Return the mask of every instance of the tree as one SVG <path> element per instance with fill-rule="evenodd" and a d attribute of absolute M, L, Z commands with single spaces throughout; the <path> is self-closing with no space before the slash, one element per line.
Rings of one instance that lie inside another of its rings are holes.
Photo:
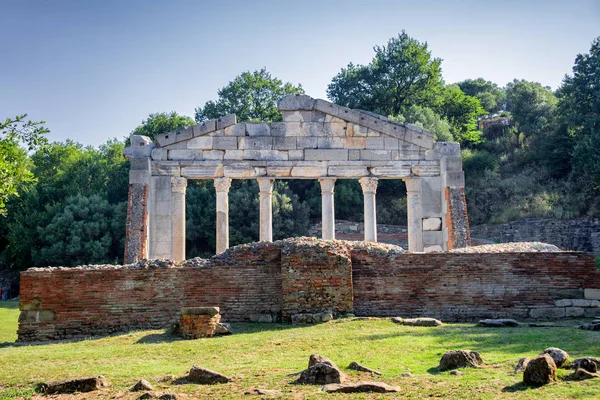
<path fill-rule="evenodd" d="M 483 108 L 490 114 L 494 114 L 500 111 L 505 107 L 506 97 L 505 91 L 496 84 L 490 81 L 487 81 L 482 77 L 475 79 L 467 79 L 457 84 L 463 92 L 469 96 L 473 96 L 478 98 Z"/>
<path fill-rule="evenodd" d="M 387 45 L 374 47 L 375 55 L 370 64 L 366 66 L 350 64 L 337 75 L 333 79 L 327 90 L 327 95 L 333 102 L 352 108 L 359 108 L 385 115 L 397 115 L 406 111 L 411 105 L 434 106 L 443 87 L 443 83 L 441 75 L 441 59 L 432 57 L 426 42 L 422 43 L 410 37 L 403 31 L 398 36 L 389 40 Z"/>
<path fill-rule="evenodd" d="M 260 70 L 243 72 L 226 86 L 218 90 L 218 100 L 206 102 L 203 107 L 197 107 L 195 111 L 195 119 L 197 123 L 210 119 L 215 119 L 228 114 L 235 113 L 239 122 L 268 122 L 281 120 L 281 115 L 277 109 L 277 102 L 280 98 L 290 94 L 304 94 L 301 84 L 296 86 L 290 82 L 284 83 L 279 79 L 274 77 L 264 68 Z"/>
<path fill-rule="evenodd" d="M 485 111 L 476 97 L 466 95 L 457 85 L 447 85 L 443 91 L 443 99 L 440 107 L 441 115 L 447 118 L 451 125 L 451 132 L 454 140 L 460 143 L 477 143 L 480 139 L 481 132 L 477 128 L 477 121 L 479 116 L 485 114 Z"/>
<path fill-rule="evenodd" d="M 49 131 L 43 125 L 46 121 L 34 122 L 25 119 L 28 114 L 23 114 L 14 119 L 8 118 L 3 122 L 0 122 L 0 215 L 6 214 L 6 202 L 10 197 L 18 194 L 18 186 L 24 183 L 30 183 L 34 181 L 34 177 L 29 168 L 29 163 L 27 157 L 27 151 L 19 147 L 23 143 L 28 151 L 42 147 L 47 141 L 44 135 Z"/>
<path fill-rule="evenodd" d="M 446 118 L 442 117 L 430 108 L 413 105 L 403 114 L 391 117 L 392 120 L 402 123 L 409 123 L 420 126 L 429 131 L 434 133 L 434 141 L 452 141 L 453 137 L 451 131 L 451 126 Z"/>
<path fill-rule="evenodd" d="M 146 120 L 143 120 L 141 124 L 132 131 L 131 134 L 147 136 L 154 141 L 156 136 L 165 133 L 176 131 L 195 124 L 194 120 L 187 116 L 179 115 L 176 111 L 169 112 L 151 113 Z"/>

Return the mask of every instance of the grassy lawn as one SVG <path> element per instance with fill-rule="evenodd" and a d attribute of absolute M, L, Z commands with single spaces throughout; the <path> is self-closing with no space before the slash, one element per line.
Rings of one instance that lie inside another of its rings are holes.
<path fill-rule="evenodd" d="M 549 346 L 564 348 L 574 358 L 584 356 L 600 356 L 600 332 L 581 331 L 571 328 L 478 328 L 471 324 L 450 324 L 437 328 L 422 328 L 398 326 L 385 319 L 352 320 L 346 319 L 314 326 L 298 327 L 282 324 L 233 324 L 235 335 L 190 341 L 180 340 L 163 331 L 134 332 L 105 338 L 66 343 L 29 346 L 15 345 L 18 311 L 16 303 L 1 302 L 0 307 L 0 399 L 35 397 L 33 387 L 41 381 L 102 374 L 111 382 L 111 388 L 84 398 L 103 399 L 107 398 L 134 399 L 138 396 L 127 391 L 140 377 L 149 380 L 158 391 L 185 394 L 190 398 L 241 398 L 248 389 L 259 388 L 283 390 L 282 398 L 407 398 L 436 397 L 493 399 L 500 398 L 598 398 L 600 394 L 600 379 L 573 382 L 562 379 L 571 371 L 559 370 L 559 382 L 540 388 L 526 388 L 519 384 L 522 376 L 513 374 L 513 368 L 520 357 L 535 355 Z M 311 353 L 322 353 L 344 368 L 353 360 L 382 372 L 381 377 L 345 370 L 351 380 L 374 380 L 400 386 L 403 392 L 393 395 L 337 395 L 320 393 L 318 386 L 302 386 L 290 384 L 296 378 L 289 375 L 305 368 Z M 169 373 L 181 378 L 194 363 L 221 372 L 234 378 L 234 383 L 212 386 L 188 385 L 169 385 L 158 381 Z M 468 349 L 480 352 L 486 364 L 485 368 L 463 370 L 463 375 L 455 376 L 435 369 L 443 352 L 452 349 Z M 412 372 L 412 377 L 399 376 L 405 372 Z M 63 396 L 70 399 L 85 397 Z"/>

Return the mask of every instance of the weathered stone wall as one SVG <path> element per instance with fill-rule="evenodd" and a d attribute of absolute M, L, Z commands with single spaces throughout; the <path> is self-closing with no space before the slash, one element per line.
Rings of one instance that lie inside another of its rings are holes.
<path fill-rule="evenodd" d="M 353 308 L 352 267 L 349 249 L 340 242 L 314 241 L 303 244 L 284 247 L 282 253 L 282 288 L 283 292 L 282 319 L 288 322 L 294 314 L 330 311 L 338 313 L 351 313 Z"/>
<path fill-rule="evenodd" d="M 307 238 L 238 246 L 208 260 L 192 259 L 177 267 L 171 261 L 154 261 L 125 266 L 31 269 L 21 274 L 21 314 L 18 334 L 20 341 L 37 341 L 101 335 L 135 329 L 164 328 L 178 322 L 181 307 L 218 306 L 225 321 L 278 320 L 283 315 L 287 319 L 295 313 L 331 311 L 338 314 L 353 311 L 356 315 L 388 316 L 433 316 L 448 321 L 461 321 L 487 317 L 556 318 L 575 316 L 600 317 L 600 271 L 595 266 L 593 257 L 586 253 L 565 252 L 499 253 L 404 253 L 400 247 L 365 242 L 323 241 Z"/>
<path fill-rule="evenodd" d="M 487 239 L 494 242 L 516 242 L 537 241 L 554 244 L 564 250 L 583 251 L 600 255 L 600 219 L 586 219 L 570 220 L 539 218 L 528 218 L 502 224 L 494 224 L 471 226 L 471 236 L 475 238 Z"/>
<path fill-rule="evenodd" d="M 564 252 L 540 253 L 445 253 L 393 255 L 383 252 L 378 254 L 354 249 L 352 253 L 354 296 L 354 310 L 356 315 L 390 316 L 431 316 L 447 321 L 469 321 L 481 318 L 511 317 L 520 319 L 527 318 L 556 318 L 572 316 L 600 317 L 600 302 L 589 300 L 597 297 L 592 288 L 600 288 L 600 271 L 595 266 L 593 258 L 586 253 Z M 564 299 L 577 299 L 577 311 L 564 304 Z M 589 299 L 585 301 L 585 288 Z"/>
<path fill-rule="evenodd" d="M 464 188 L 453 188 L 447 187 L 445 193 L 448 206 L 448 211 L 446 215 L 448 230 L 448 250 L 470 246 L 471 242 L 470 233 Z"/>

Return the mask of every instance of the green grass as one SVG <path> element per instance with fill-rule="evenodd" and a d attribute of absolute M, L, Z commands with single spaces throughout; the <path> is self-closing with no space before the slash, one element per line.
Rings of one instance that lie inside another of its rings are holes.
<path fill-rule="evenodd" d="M 240 398 L 251 388 L 283 389 L 283 398 L 407 398 L 436 397 L 493 399 L 502 398 L 596 398 L 600 392 L 600 379 L 578 382 L 563 380 L 571 371 L 559 370 L 559 381 L 541 388 L 526 388 L 519 384 L 522 376 L 513 374 L 513 368 L 520 357 L 534 356 L 548 346 L 559 347 L 569 352 L 572 357 L 600 356 L 600 332 L 581 331 L 571 328 L 529 328 L 525 327 L 493 329 L 478 328 L 471 324 L 450 324 L 437 328 L 400 327 L 385 319 L 354 320 L 346 319 L 314 326 L 298 327 L 282 324 L 234 324 L 235 335 L 224 337 L 188 341 L 179 339 L 163 331 L 141 331 L 84 341 L 27 346 L 15 344 L 18 313 L 16 303 L 0 303 L 0 399 L 19 397 L 30 398 L 37 382 L 102 374 L 111 382 L 111 389 L 84 398 L 137 398 L 126 391 L 139 379 L 146 378 L 160 391 L 188 394 L 190 398 Z M 376 377 L 346 370 L 350 380 L 375 380 L 401 386 L 402 392 L 396 395 L 327 395 L 319 392 L 319 387 L 290 384 L 296 378 L 288 375 L 306 368 L 310 353 L 321 353 L 343 367 L 354 361 L 381 371 L 384 376 Z M 234 383 L 214 386 L 186 385 L 170 385 L 157 382 L 168 373 L 181 378 L 194 363 L 234 377 Z M 454 376 L 436 369 L 443 351 L 452 349 L 468 349 L 480 352 L 486 364 L 485 368 L 463 370 L 463 376 Z M 412 372 L 412 377 L 400 377 L 402 372 Z"/>

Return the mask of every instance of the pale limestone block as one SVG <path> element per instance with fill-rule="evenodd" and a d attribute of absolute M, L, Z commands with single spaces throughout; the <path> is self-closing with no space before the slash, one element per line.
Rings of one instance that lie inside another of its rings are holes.
<path fill-rule="evenodd" d="M 270 125 L 265 123 L 246 123 L 246 131 L 248 136 L 269 136 L 271 135 L 270 130 Z"/>
<path fill-rule="evenodd" d="M 364 149 L 366 146 L 366 138 L 364 137 L 345 137 L 344 140 L 344 147 L 348 149 Z"/>
<path fill-rule="evenodd" d="M 279 122 L 277 123 L 271 123 L 271 136 L 302 136 L 303 122 Z"/>
<path fill-rule="evenodd" d="M 341 149 L 344 148 L 344 138 L 342 137 L 318 137 L 318 143 L 317 147 L 321 149 L 332 149 L 337 148 Z"/>
<path fill-rule="evenodd" d="M 178 161 L 153 161 L 151 165 L 152 167 L 152 175 L 162 175 L 179 176 L 181 171 L 180 165 Z"/>
<path fill-rule="evenodd" d="M 348 149 L 305 149 L 305 159 L 308 161 L 339 161 L 348 160 Z"/>
<path fill-rule="evenodd" d="M 327 163 L 303 162 L 293 167 L 291 172 L 291 176 L 297 178 L 316 178 L 324 176 L 327 176 Z"/>
<path fill-rule="evenodd" d="M 380 137 L 381 135 L 381 133 L 380 132 L 369 128 L 368 131 L 367 136 L 370 137 Z"/>
<path fill-rule="evenodd" d="M 283 97 L 278 101 L 277 106 L 278 110 L 281 111 L 309 110 L 313 110 L 316 100 L 307 95 L 301 94 L 292 94 Z"/>
<path fill-rule="evenodd" d="M 327 114 L 332 115 L 337 117 L 339 113 L 340 106 L 337 105 L 333 103 L 320 99 L 316 99 L 314 103 L 314 109 L 320 111 L 321 111 Z"/>
<path fill-rule="evenodd" d="M 300 161 L 304 160 L 304 151 L 302 150 L 291 150 L 288 152 L 289 160 L 292 161 Z"/>
<path fill-rule="evenodd" d="M 289 123 L 285 122 L 274 122 L 270 124 L 270 136 L 286 136 L 287 126 Z M 250 124 L 247 124 L 247 131 L 250 136 L 254 136 L 250 134 Z M 254 135 L 257 136 L 263 136 L 261 135 Z"/>
<path fill-rule="evenodd" d="M 321 178 L 319 181 L 321 187 L 322 199 L 322 240 L 334 240 L 335 238 L 334 192 L 335 178 Z"/>
<path fill-rule="evenodd" d="M 347 165 L 331 166 L 331 164 L 328 168 L 328 175 L 331 176 L 347 178 L 362 177 L 368 176 L 369 172 L 366 166 L 353 166 Z"/>
<path fill-rule="evenodd" d="M 238 124 L 228 127 L 224 129 L 224 136 L 229 137 L 227 136 L 240 137 L 246 136 L 246 124 L 244 123 L 238 123 Z"/>
<path fill-rule="evenodd" d="M 364 202 L 364 241 L 371 242 L 377 242 L 377 233 L 376 210 L 376 192 L 378 184 L 378 178 L 364 177 L 359 180 L 363 192 Z"/>
<path fill-rule="evenodd" d="M 168 155 L 167 152 L 167 150 L 160 148 L 154 148 L 151 153 L 151 158 L 154 160 L 166 160 Z"/>
<path fill-rule="evenodd" d="M 349 150 L 348 160 L 355 161 L 361 160 L 360 159 L 360 150 L 349 149 L 351 150 Z"/>
<path fill-rule="evenodd" d="M 275 138 L 269 137 L 244 137 L 238 139 L 238 148 L 242 150 L 271 150 L 273 146 L 273 139 Z"/>
<path fill-rule="evenodd" d="M 565 317 L 579 317 L 583 316 L 585 312 L 584 308 L 578 307 L 566 307 L 565 310 Z"/>
<path fill-rule="evenodd" d="M 257 179 L 259 186 L 259 213 L 260 217 L 259 232 L 259 241 L 273 241 L 272 232 L 272 196 L 274 179 L 266 178 Z"/>
<path fill-rule="evenodd" d="M 387 150 L 360 150 L 360 156 L 361 160 L 391 160 L 391 152 Z"/>
<path fill-rule="evenodd" d="M 395 123 L 386 123 L 381 126 L 381 132 L 385 134 L 403 141 L 405 138 L 405 136 L 407 129 L 406 127 Z"/>
<path fill-rule="evenodd" d="M 274 137 L 272 138 L 273 148 L 275 150 L 296 150 L 296 143 L 297 145 L 296 139 L 298 138 L 291 136 L 286 136 L 284 137 Z"/>
<path fill-rule="evenodd" d="M 347 122 L 333 115 L 328 114 L 324 114 L 325 116 L 324 122 L 327 123 L 344 123 Z"/>
<path fill-rule="evenodd" d="M 129 183 L 132 184 L 138 183 L 143 184 L 149 184 L 150 180 L 151 174 L 149 170 L 130 170 L 129 173 Z"/>
<path fill-rule="evenodd" d="M 193 129 L 192 127 L 188 127 L 181 130 L 175 132 L 175 142 L 178 142 L 188 140 L 193 138 Z"/>
<path fill-rule="evenodd" d="M 399 148 L 399 141 L 397 138 L 387 137 L 382 137 L 384 140 L 384 148 L 387 150 L 398 150 Z"/>
<path fill-rule="evenodd" d="M 441 156 L 452 157 L 460 156 L 460 144 L 452 142 L 436 142 L 434 145 L 434 150 L 436 150 Z"/>
<path fill-rule="evenodd" d="M 328 136 L 334 136 L 343 137 L 347 136 L 347 124 L 344 120 L 342 123 L 341 123 L 334 122 L 323 125 L 325 126 L 325 131 Z"/>
<path fill-rule="evenodd" d="M 224 159 L 227 160 L 242 160 L 244 155 L 244 154 L 243 150 L 225 150 Z"/>
<path fill-rule="evenodd" d="M 259 177 L 263 177 L 267 175 L 266 168 L 267 167 L 254 167 L 255 171 L 255 176 Z"/>
<path fill-rule="evenodd" d="M 201 136 L 188 141 L 187 144 L 187 148 L 190 149 L 212 149 L 213 147 L 213 137 L 207 136 Z"/>
<path fill-rule="evenodd" d="M 438 163 L 434 161 L 433 162 L 423 161 L 419 161 L 415 166 L 410 169 L 412 173 L 417 176 L 427 177 L 440 176 L 440 167 Z"/>
<path fill-rule="evenodd" d="M 229 126 L 235 125 L 237 122 L 236 115 L 234 114 L 229 114 L 224 116 L 217 119 L 216 127 L 218 131 L 219 130 L 223 129 Z"/>
<path fill-rule="evenodd" d="M 244 150 L 244 159 L 248 160 L 269 161 L 288 161 L 288 152 L 281 150 Z"/>
<path fill-rule="evenodd" d="M 407 130 L 404 141 L 418 146 L 428 150 L 433 149 L 434 145 L 434 141 L 432 136 L 429 136 L 423 133 L 419 133 L 409 130 Z"/>
<path fill-rule="evenodd" d="M 282 112 L 283 121 L 288 122 L 324 122 L 326 118 L 326 114 L 319 111 L 314 111 L 299 110 L 295 111 L 288 111 Z"/>
<path fill-rule="evenodd" d="M 411 169 L 410 165 L 397 163 L 398 164 L 391 165 L 372 167 L 370 172 L 375 176 L 383 178 L 400 178 L 407 177 L 411 176 Z"/>
<path fill-rule="evenodd" d="M 206 150 L 202 152 L 203 158 L 205 160 L 222 160 L 224 157 L 224 153 L 226 153 L 222 150 Z"/>
<path fill-rule="evenodd" d="M 398 153 L 397 154 L 397 159 L 402 160 L 412 160 L 419 159 L 420 157 L 419 149 L 417 146 L 409 144 L 400 144 Z"/>
<path fill-rule="evenodd" d="M 423 218 L 423 231 L 441 231 L 442 229 L 442 219 L 440 218 L 435 218 L 431 217 L 433 218 Z"/>
<path fill-rule="evenodd" d="M 448 171 L 443 174 L 446 186 L 447 187 L 464 187 L 465 183 L 464 178 L 464 173 L 461 171 Z"/>
<path fill-rule="evenodd" d="M 181 169 L 181 175 L 188 178 L 207 179 L 223 176 L 223 171 L 224 167 L 219 164 L 208 164 L 204 165 L 197 165 L 193 166 L 185 167 Z"/>
<path fill-rule="evenodd" d="M 224 176 L 231 178 L 243 179 L 246 178 L 252 178 L 256 176 L 256 172 L 254 167 L 247 163 L 237 163 L 239 164 L 234 164 L 223 167 Z"/>
<path fill-rule="evenodd" d="M 168 160 L 203 160 L 203 152 L 199 150 L 168 150 Z"/>
<path fill-rule="evenodd" d="M 307 122 L 302 124 L 301 128 L 297 135 L 298 136 L 313 137 L 317 137 L 328 136 L 327 129 L 326 131 L 325 123 L 315 122 Z"/>
<path fill-rule="evenodd" d="M 440 245 L 441 246 L 443 244 L 442 233 L 441 231 L 423 231 L 423 242 L 424 246 L 436 245 Z"/>
<path fill-rule="evenodd" d="M 229 137 L 223 136 L 225 137 L 215 137 L 213 140 L 213 149 L 218 150 L 224 150 L 237 149 L 238 142 L 238 138 L 236 137 Z"/>
<path fill-rule="evenodd" d="M 183 142 L 178 142 L 162 147 L 162 149 L 169 150 L 175 150 L 188 149 L 188 145 L 189 141 L 181 141 Z"/>
<path fill-rule="evenodd" d="M 361 122 L 361 118 L 362 114 L 360 112 L 344 107 L 340 106 L 338 110 L 338 117 L 344 120 L 354 124 L 357 124 Z"/>
<path fill-rule="evenodd" d="M 572 306 L 572 300 L 570 299 L 561 299 L 555 301 L 555 305 L 558 307 L 568 307 Z"/>
<path fill-rule="evenodd" d="M 363 137 L 367 137 L 369 129 L 366 127 L 356 124 L 349 124 L 347 125 L 352 125 L 352 136 Z"/>
<path fill-rule="evenodd" d="M 367 137 L 366 140 L 366 149 L 373 150 L 381 150 L 385 148 L 384 142 L 384 138 L 382 137 Z"/>
<path fill-rule="evenodd" d="M 268 176 L 279 177 L 289 177 L 291 174 L 292 166 L 271 166 L 267 165 L 266 169 L 266 173 Z"/>
<path fill-rule="evenodd" d="M 297 142 L 297 149 L 304 149 L 308 148 L 312 149 L 316 149 L 318 145 L 318 138 L 316 137 L 298 137 L 296 138 Z"/>
<path fill-rule="evenodd" d="M 216 123 L 217 121 L 213 119 L 214 120 L 211 120 L 205 121 L 197 125 L 200 129 L 193 129 L 193 131 L 194 137 L 206 135 L 207 134 L 216 131 L 217 129 Z"/>
<path fill-rule="evenodd" d="M 304 122 L 304 117 L 301 113 L 301 112 L 297 110 L 295 111 L 283 111 L 281 112 L 282 116 L 282 120 L 285 122 Z"/>
<path fill-rule="evenodd" d="M 596 289 L 591 288 L 587 288 L 585 289 L 584 290 L 584 295 L 585 299 L 594 300 L 600 300 L 600 288 Z M 600 286 L 600 283 L 596 284 Z"/>
<path fill-rule="evenodd" d="M 462 159 L 460 156 L 456 157 L 450 157 L 446 156 L 448 157 L 443 157 L 440 162 L 441 168 L 444 171 L 462 171 Z"/>
<path fill-rule="evenodd" d="M 590 307 L 592 303 L 592 301 L 591 300 L 583 299 L 572 299 L 572 306 L 575 307 Z M 585 293 L 584 291 L 584 295 L 585 297 Z"/>

